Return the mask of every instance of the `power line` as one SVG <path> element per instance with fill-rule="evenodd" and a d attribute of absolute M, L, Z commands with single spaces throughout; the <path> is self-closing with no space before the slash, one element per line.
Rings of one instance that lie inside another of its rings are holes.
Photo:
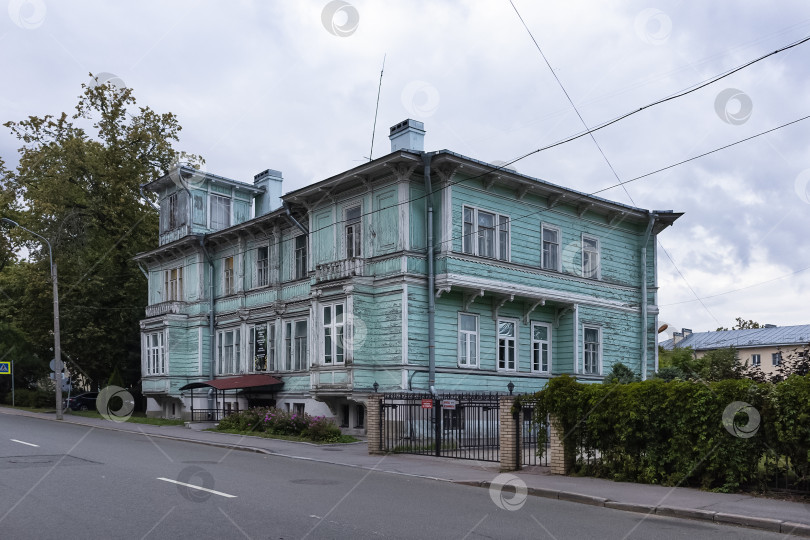
<path fill-rule="evenodd" d="M 793 276 L 806 271 L 810 269 L 810 267 L 805 267 L 797 271 L 774 278 L 742 287 L 711 295 L 701 297 L 702 300 L 713 298 L 745 290 Z M 698 300 L 688 300 L 686 301 L 680 301 L 661 305 L 661 307 L 677 305 L 694 302 Z"/>
<path fill-rule="evenodd" d="M 596 139 L 593 132 L 587 124 L 559 78 L 546 57 L 537 41 L 512 0 L 509 1 L 514 10 L 544 61 L 573 109 L 576 113 L 580 121 L 612 173 L 630 200 L 633 206 L 637 206 L 633 198 L 622 181 L 615 169 Z M 674 267 L 689 289 L 700 302 L 707 313 L 720 325 L 720 322 L 702 301 L 701 302 L 691 285 L 661 242 L 656 237 L 656 240 Z M 647 298 L 641 300 L 646 304 Z"/>

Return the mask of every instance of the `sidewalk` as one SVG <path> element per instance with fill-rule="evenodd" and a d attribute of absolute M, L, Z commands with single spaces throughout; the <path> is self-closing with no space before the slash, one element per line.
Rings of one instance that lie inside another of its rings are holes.
<path fill-rule="evenodd" d="M 616 482 L 594 478 L 551 475 L 544 467 L 531 467 L 511 474 L 524 482 L 530 495 L 582 503 L 629 511 L 727 523 L 810 537 L 810 504 L 755 497 L 744 494 L 711 493 L 689 488 L 673 488 L 654 485 Z M 264 453 L 297 459 L 308 460 L 484 487 L 489 487 L 500 473 L 498 463 L 460 460 L 401 454 L 379 456 L 369 455 L 366 443 L 321 445 L 195 430 L 180 426 L 158 426 L 130 423 L 117 423 L 101 419 L 72 416 L 68 414 L 63 422 L 142 434 L 154 437 L 167 438 Z M 0 407 L 0 414 L 13 414 L 55 421 L 54 415 Z"/>

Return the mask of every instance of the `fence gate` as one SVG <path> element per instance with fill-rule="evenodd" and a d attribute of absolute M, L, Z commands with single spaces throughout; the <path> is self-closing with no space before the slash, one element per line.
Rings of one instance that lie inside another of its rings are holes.
<path fill-rule="evenodd" d="M 499 394 L 443 394 L 439 395 L 402 393 L 398 394 L 384 394 L 380 409 L 381 441 L 381 451 L 427 455 L 484 461 L 499 462 Z"/>

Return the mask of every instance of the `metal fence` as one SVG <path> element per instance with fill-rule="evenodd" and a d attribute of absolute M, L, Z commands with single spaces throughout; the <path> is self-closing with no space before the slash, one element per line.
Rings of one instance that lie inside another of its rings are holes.
<path fill-rule="evenodd" d="M 380 423 L 382 430 L 381 451 L 416 454 L 495 462 L 500 461 L 499 428 L 499 394 L 446 394 L 438 395 L 401 393 L 384 395 L 380 412 Z"/>
<path fill-rule="evenodd" d="M 534 417 L 534 407 L 532 403 L 525 403 L 519 414 L 518 420 L 520 428 L 520 444 L 521 458 L 520 463 L 525 466 L 549 466 L 549 442 L 550 436 L 548 418 L 536 423 Z M 542 451 L 541 455 L 538 455 L 541 449 Z"/>

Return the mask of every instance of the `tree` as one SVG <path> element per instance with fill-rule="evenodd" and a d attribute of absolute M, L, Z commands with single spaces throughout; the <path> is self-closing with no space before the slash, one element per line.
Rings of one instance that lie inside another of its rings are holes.
<path fill-rule="evenodd" d="M 737 324 L 731 328 L 731 330 L 752 329 L 756 329 L 761 328 L 764 326 L 752 320 L 746 321 L 740 317 L 736 317 Z M 729 328 L 720 327 L 715 331 L 727 331 Z"/>
<path fill-rule="evenodd" d="M 728 347 L 707 352 L 703 357 L 699 359 L 700 365 L 699 370 L 701 378 L 708 381 L 717 381 L 729 379 L 740 379 L 744 377 L 745 366 L 740 363 L 737 350 L 733 347 Z"/>
<path fill-rule="evenodd" d="M 616 383 L 623 384 L 640 381 L 640 376 L 621 362 L 618 362 L 613 365 L 611 372 L 607 375 L 603 381 L 603 384 L 609 384 Z"/>
<path fill-rule="evenodd" d="M 784 356 L 776 369 L 769 379 L 773 382 L 779 382 L 783 381 L 792 375 L 806 376 L 810 371 L 810 342 L 808 344 L 794 348 L 788 352 L 787 356 Z M 780 348 L 780 354 L 783 352 Z"/>
<path fill-rule="evenodd" d="M 139 378 L 140 350 L 139 319 L 143 316 L 147 298 L 147 282 L 132 259 L 135 254 L 155 247 L 159 216 L 152 206 L 140 196 L 139 185 L 162 177 L 179 155 L 172 147 L 181 129 L 175 114 L 159 114 L 146 107 L 138 107 L 131 89 L 101 84 L 94 78 L 92 83 L 83 86 L 74 114 L 47 115 L 4 124 L 21 143 L 18 167 L 5 175 L 4 189 L 18 207 L 0 208 L 16 221 L 50 240 L 59 275 L 63 360 L 87 372 L 96 386 L 104 384 L 115 365 L 121 365 L 124 381 L 133 382 Z M 15 262 L 2 270 L 7 296 L 0 295 L 0 320 L 12 321 L 33 347 L 33 353 L 47 364 L 52 355 L 52 298 L 47 247 L 23 230 L 16 228 L 8 230 L 15 250 L 26 248 L 28 260 Z"/>

